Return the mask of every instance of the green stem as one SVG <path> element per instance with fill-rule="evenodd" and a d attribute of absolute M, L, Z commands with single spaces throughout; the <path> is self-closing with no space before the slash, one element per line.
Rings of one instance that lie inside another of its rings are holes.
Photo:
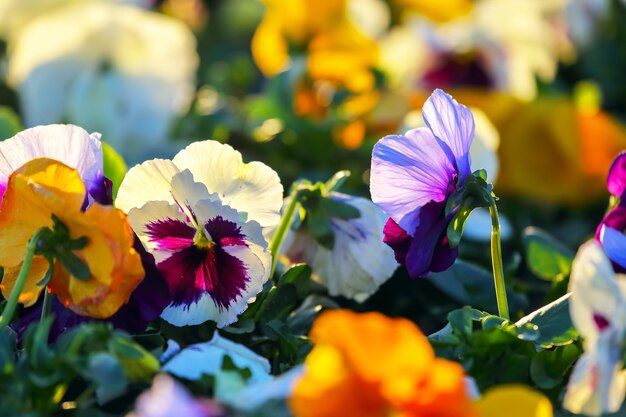
<path fill-rule="evenodd" d="M 499 314 L 502 318 L 509 320 L 510 318 L 503 269 L 500 235 L 500 226 L 497 208 L 495 202 L 489 207 L 492 221 L 491 250 L 492 263 L 496 297 Z"/>
<path fill-rule="evenodd" d="M 275 234 L 269 246 L 269 250 L 272 254 L 272 258 L 270 278 L 273 277 L 278 259 L 279 252 L 288 229 L 292 222 L 294 215 L 299 204 L 297 198 L 298 188 L 294 184 L 290 197 L 290 202 L 282 216 Z"/>
<path fill-rule="evenodd" d="M 39 229 L 31 238 L 28 243 L 22 266 L 12 291 L 7 301 L 7 303 L 0 318 L 0 328 L 8 326 L 13 316 L 18 303 L 19 297 L 22 292 L 29 274 L 31 266 L 34 256 L 37 243 L 41 234 L 44 229 Z"/>
<path fill-rule="evenodd" d="M 51 310 L 51 301 L 52 295 L 48 292 L 48 288 L 47 285 L 44 289 L 44 296 L 41 314 L 40 322 L 43 322 L 46 317 L 50 314 Z"/>

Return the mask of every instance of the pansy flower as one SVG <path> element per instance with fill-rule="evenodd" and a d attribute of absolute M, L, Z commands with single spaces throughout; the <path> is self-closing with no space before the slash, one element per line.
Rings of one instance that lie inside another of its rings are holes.
<path fill-rule="evenodd" d="M 396 261 L 406 265 L 410 275 L 416 277 L 447 269 L 455 260 L 459 249 L 450 246 L 447 234 L 448 226 L 454 216 L 454 212 L 446 214 L 445 209 L 449 197 L 465 183 L 467 177 L 471 175 L 470 164 L 470 148 L 474 134 L 474 122 L 472 114 L 468 108 L 457 103 L 451 96 L 440 90 L 435 90 L 425 103 L 423 109 L 423 117 L 427 127 L 413 129 L 402 135 L 391 135 L 383 138 L 373 147 L 370 188 L 373 201 L 390 217 L 384 229 L 385 241 L 395 251 Z"/>
<path fill-rule="evenodd" d="M 47 125 L 27 129 L 0 143 L 0 192 L 3 196 L 10 175 L 24 164 L 34 159 L 43 157 L 56 160 L 76 170 L 87 189 L 87 195 L 83 204 L 83 210 L 95 202 L 106 205 L 112 205 L 111 188 L 111 181 L 104 176 L 102 144 L 98 133 L 89 133 L 80 127 L 73 125 Z M 152 255 L 148 254 L 139 242 L 135 240 L 134 247 L 140 255 L 146 275 L 131 296 L 130 300 L 108 319 L 115 326 L 134 333 L 144 330 L 148 322 L 158 317 L 163 309 L 169 302 L 169 292 L 159 272 L 155 267 Z M 56 318 L 51 330 L 52 338 L 66 330 L 92 318 L 80 316 L 66 308 L 54 298 L 50 304 Z M 11 326 L 21 335 L 30 323 L 40 320 L 42 303 L 38 302 Z"/>
<path fill-rule="evenodd" d="M 127 212 L 134 229 L 146 249 L 153 255 L 169 287 L 173 300 L 161 315 L 166 321 L 179 326 L 197 324 L 212 320 L 222 327 L 232 323 L 262 288 L 270 273 L 271 256 L 262 233 L 262 227 L 278 224 L 283 190 L 277 174 L 269 167 L 259 162 L 243 163 L 241 155 L 231 147 L 215 141 L 195 142 L 177 154 L 173 160 L 152 160 L 136 166 L 129 171 L 119 189 L 116 205 Z"/>
<path fill-rule="evenodd" d="M 574 413 L 596 416 L 606 413 L 612 413 L 619 410 L 626 394 L 626 376 L 621 357 L 622 345 L 626 328 L 626 276 L 614 273 L 610 260 L 596 242 L 590 241 L 582 246 L 573 262 L 569 288 L 572 293 L 570 299 L 570 312 L 574 325 L 584 339 L 584 353 L 579 359 L 571 376 L 563 402 L 564 408 Z"/>
<path fill-rule="evenodd" d="M 393 273 L 397 267 L 392 250 L 382 242 L 383 236 L 382 232 L 386 219 L 381 210 L 368 199 L 332 192 L 327 197 L 350 205 L 359 210 L 360 217 L 351 219 L 331 218 L 330 223 L 334 236 L 334 244 L 332 249 L 319 244 L 313 235 L 307 229 L 290 230 L 283 244 L 285 256 L 293 263 L 307 263 L 312 267 L 315 280 L 327 287 L 330 295 L 346 297 L 362 302 L 377 290 Z"/>
<path fill-rule="evenodd" d="M 314 323 L 310 336 L 315 346 L 305 360 L 303 375 L 296 382 L 288 405 L 296 417 L 329 417 L 333 416 L 386 417 L 391 415 L 406 416 L 425 416 L 472 417 L 471 401 L 465 386 L 463 370 L 459 364 L 436 357 L 428 340 L 412 322 L 402 318 L 388 318 L 378 313 L 359 314 L 346 310 L 336 310 L 323 313 Z"/>
<path fill-rule="evenodd" d="M 5 269 L 1 289 L 6 298 L 14 286 L 25 255 L 28 242 L 38 229 L 56 227 L 58 221 L 65 227 L 71 240 L 85 239 L 85 246 L 71 252 L 88 266 L 89 274 L 88 278 L 76 276 L 66 268 L 67 264 L 56 260 L 52 266 L 53 270 L 48 285 L 49 291 L 57 295 L 62 304 L 78 314 L 98 318 L 108 318 L 128 301 L 131 293 L 144 277 L 144 272 L 139 255 L 133 248 L 133 234 L 124 214 L 119 209 L 94 203 L 85 211 L 81 210 L 86 198 L 85 185 L 77 171 L 57 161 L 46 158 L 38 158 L 28 162 L 10 175 L 0 208 L 0 264 Z M 27 306 L 34 305 L 43 287 L 37 284 L 43 280 L 50 266 L 48 259 L 37 254 L 34 259 L 24 288 L 18 300 Z"/>
<path fill-rule="evenodd" d="M 83 182 L 88 194 L 89 203 L 97 199 L 102 194 L 107 192 L 107 181 L 104 176 L 102 147 L 99 133 L 90 134 L 80 127 L 73 125 L 49 125 L 45 126 L 39 126 L 24 130 L 11 138 L 0 142 L 0 198 L 4 194 L 9 176 L 16 170 L 32 159 L 45 157 L 58 161 L 76 170 Z"/>

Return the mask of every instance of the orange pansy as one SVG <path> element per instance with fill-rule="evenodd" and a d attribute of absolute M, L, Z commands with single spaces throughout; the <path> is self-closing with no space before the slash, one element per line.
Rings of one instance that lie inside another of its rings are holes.
<path fill-rule="evenodd" d="M 405 319 L 392 319 L 378 313 L 358 314 L 345 309 L 323 313 L 315 323 L 310 335 L 315 346 L 305 363 L 305 373 L 297 382 L 289 404 L 296 417 L 386 417 L 393 416 L 414 417 L 430 415 L 452 416 L 474 416 L 473 410 L 463 382 L 463 371 L 459 364 L 435 358 L 432 348 L 426 338 L 413 323 Z"/>
<path fill-rule="evenodd" d="M 79 314 L 100 318 L 108 318 L 127 301 L 130 294 L 143 278 L 144 274 L 139 255 L 132 248 L 133 236 L 125 215 L 117 209 L 94 204 L 84 213 L 81 209 L 85 200 L 86 190 L 81 178 L 75 170 L 57 161 L 46 158 L 38 158 L 27 163 L 10 175 L 0 210 L 0 265 L 6 269 L 1 288 L 4 296 L 8 297 L 13 287 L 24 257 L 29 239 L 38 229 L 52 226 L 52 215 L 56 216 L 68 229 L 71 240 L 86 237 L 88 242 L 84 248 L 74 253 L 89 266 L 91 277 L 86 280 L 80 280 L 70 275 L 59 262 L 55 262 L 53 275 L 49 285 L 50 291 L 57 294 L 64 305 Z M 43 288 L 35 284 L 43 278 L 47 270 L 47 261 L 37 254 L 34 259 L 26 284 L 19 301 L 28 306 L 34 304 Z"/>

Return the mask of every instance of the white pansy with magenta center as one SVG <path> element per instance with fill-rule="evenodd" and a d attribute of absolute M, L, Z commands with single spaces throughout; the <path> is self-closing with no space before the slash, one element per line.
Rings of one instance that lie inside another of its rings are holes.
<path fill-rule="evenodd" d="M 279 222 L 283 190 L 277 175 L 272 169 L 259 162 L 244 164 L 240 153 L 229 146 L 213 141 L 195 142 L 177 154 L 173 160 L 150 160 L 129 170 L 119 190 L 116 205 L 127 213 L 134 229 L 145 248 L 152 254 L 170 289 L 172 300 L 161 316 L 166 320 L 177 326 L 199 324 L 209 320 L 215 321 L 220 328 L 232 323 L 261 290 L 270 273 L 271 257 L 261 229 Z"/>

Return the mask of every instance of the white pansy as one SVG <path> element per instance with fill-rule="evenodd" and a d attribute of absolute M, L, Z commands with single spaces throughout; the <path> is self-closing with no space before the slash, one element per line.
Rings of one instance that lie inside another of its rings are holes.
<path fill-rule="evenodd" d="M 564 408 L 574 413 L 595 416 L 618 411 L 622 404 L 626 393 L 626 376 L 621 357 L 621 350 L 626 328 L 626 276 L 614 273 L 612 264 L 602 249 L 595 241 L 590 241 L 581 247 L 573 263 L 570 279 L 569 289 L 572 293 L 570 299 L 570 312 L 574 325 L 584 339 L 584 352 L 576 364 L 569 381 L 563 403 Z"/>
<path fill-rule="evenodd" d="M 361 217 L 353 219 L 344 219 L 334 218 L 330 219 L 334 234 L 334 245 L 332 250 L 320 245 L 307 230 L 289 231 L 283 245 L 283 253 L 293 263 L 303 262 L 309 264 L 313 271 L 315 280 L 327 287 L 330 294 L 334 296 L 342 296 L 362 302 L 375 292 L 394 272 L 397 266 L 392 249 L 383 243 L 383 229 L 387 218 L 381 210 L 368 199 L 332 192 L 329 197 L 353 206 L 360 211 Z"/>
<path fill-rule="evenodd" d="M 259 292 L 270 275 L 271 255 L 261 227 L 274 226 L 279 222 L 283 190 L 276 172 L 260 162 L 243 163 L 241 154 L 229 146 L 213 141 L 195 142 L 178 153 L 173 160 L 150 160 L 129 170 L 118 191 L 116 206 L 126 212 L 132 226 L 143 245 L 153 256 L 170 289 L 173 300 L 162 314 L 162 318 L 177 326 L 200 324 L 208 320 L 216 321 L 218 327 L 223 327 L 235 321 Z"/>
<path fill-rule="evenodd" d="M 18 90 L 25 124 L 29 126 L 54 123 L 66 120 L 80 125 L 89 130 L 102 132 L 104 138 L 122 153 L 130 156 L 164 144 L 174 118 L 186 110 L 193 96 L 195 72 L 198 64 L 194 36 L 183 23 L 173 18 L 116 2 L 100 1 L 73 2 L 32 18 L 11 41 L 9 51 L 8 83 Z"/>

